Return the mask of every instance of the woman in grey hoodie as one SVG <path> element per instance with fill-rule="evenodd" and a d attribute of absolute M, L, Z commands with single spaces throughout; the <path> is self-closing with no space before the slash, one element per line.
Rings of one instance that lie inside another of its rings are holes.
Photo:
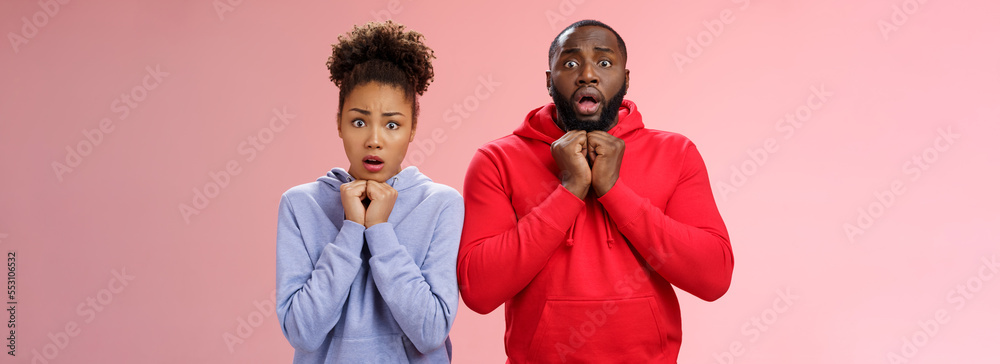
<path fill-rule="evenodd" d="M 449 332 L 457 310 L 456 256 L 465 212 L 462 197 L 454 188 L 433 182 L 414 167 L 400 168 L 408 146 L 414 137 L 418 111 L 417 96 L 424 92 L 433 78 L 433 51 L 424 45 L 422 35 L 390 21 L 355 27 L 349 35 L 340 36 L 327 63 L 333 82 L 340 88 L 337 126 L 350 164 L 349 169 L 335 168 L 314 182 L 293 187 L 281 196 L 277 235 L 277 314 L 283 333 L 295 350 L 294 363 L 334 363 L 391 362 L 432 363 L 449 362 L 452 354 Z"/>

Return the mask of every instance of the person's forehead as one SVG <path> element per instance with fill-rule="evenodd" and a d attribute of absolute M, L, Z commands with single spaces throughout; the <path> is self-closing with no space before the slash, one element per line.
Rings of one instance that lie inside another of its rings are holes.
<path fill-rule="evenodd" d="M 620 52 L 617 40 L 613 33 L 609 30 L 603 27 L 597 26 L 582 26 L 570 30 L 559 36 L 559 50 L 561 54 L 563 50 L 590 47 L 597 47 L 608 48 L 612 50 L 616 53 Z"/>

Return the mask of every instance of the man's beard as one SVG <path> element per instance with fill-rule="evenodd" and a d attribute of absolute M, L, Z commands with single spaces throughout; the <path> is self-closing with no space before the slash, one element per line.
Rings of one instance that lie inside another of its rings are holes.
<path fill-rule="evenodd" d="M 588 132 L 597 130 L 606 131 L 610 129 L 617 116 L 617 114 L 625 96 L 626 90 L 623 83 L 618 93 L 607 102 L 601 112 L 598 120 L 593 122 L 588 122 L 577 119 L 572 103 L 569 98 L 565 97 L 553 86 L 552 89 L 553 92 L 552 97 L 556 106 L 557 116 L 563 123 L 565 131 L 578 130 L 583 130 Z"/>

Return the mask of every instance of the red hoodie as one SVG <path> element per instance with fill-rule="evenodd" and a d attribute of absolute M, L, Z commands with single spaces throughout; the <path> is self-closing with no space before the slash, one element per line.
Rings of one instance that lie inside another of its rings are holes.
<path fill-rule="evenodd" d="M 468 308 L 485 315 L 505 302 L 505 348 L 510 363 L 545 362 L 630 362 L 676 362 L 681 339 L 681 318 L 674 286 L 710 302 L 727 292 L 733 271 L 733 256 L 727 231 L 715 204 L 704 163 L 693 142 L 679 134 L 645 128 L 634 103 L 626 100 L 619 111 L 619 121 L 608 133 L 626 141 L 618 182 L 600 199 L 592 189 L 582 201 L 560 184 L 557 166 L 550 152 L 550 144 L 565 133 L 554 123 L 554 103 L 532 110 L 514 134 L 483 145 L 472 159 L 465 181 L 466 217 L 459 250 L 458 277 L 460 292 Z"/>

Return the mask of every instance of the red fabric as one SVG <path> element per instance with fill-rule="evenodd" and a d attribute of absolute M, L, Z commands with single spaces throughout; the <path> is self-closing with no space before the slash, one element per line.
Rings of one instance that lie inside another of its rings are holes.
<path fill-rule="evenodd" d="M 729 289 L 734 260 L 726 228 L 715 204 L 704 163 L 693 143 L 680 134 L 646 129 L 634 103 L 626 100 L 619 111 L 619 123 L 608 132 L 627 143 L 618 181 L 601 199 L 592 189 L 583 201 L 561 186 L 549 144 L 564 134 L 553 121 L 555 110 L 553 103 L 532 111 L 514 134 L 489 143 L 477 150 L 465 178 L 466 213 L 458 260 L 458 281 L 463 300 L 474 311 L 485 314 L 505 303 L 506 324 L 505 347 L 510 362 L 676 362 L 681 339 L 681 317 L 673 286 L 709 301 L 719 298 Z"/>

